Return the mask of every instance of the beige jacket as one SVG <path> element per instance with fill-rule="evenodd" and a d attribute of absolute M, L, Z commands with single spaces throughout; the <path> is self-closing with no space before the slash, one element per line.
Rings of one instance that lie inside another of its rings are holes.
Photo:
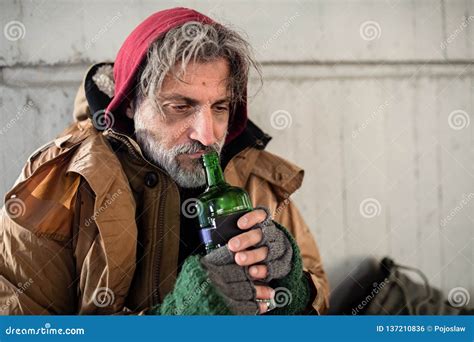
<path fill-rule="evenodd" d="M 36 151 L 28 160 L 13 188 L 5 195 L 5 204 L 0 217 L 0 314 L 112 314 L 124 312 L 140 312 L 157 304 L 172 290 L 176 279 L 179 241 L 179 193 L 176 185 L 166 173 L 143 158 L 137 145 L 132 139 L 112 131 L 98 132 L 93 128 L 89 119 L 87 103 L 81 87 L 75 102 L 75 116 L 78 121 L 57 138 Z M 305 270 L 310 273 L 317 293 L 312 306 L 320 313 L 324 313 L 328 306 L 329 286 L 314 238 L 290 196 L 302 183 L 304 173 L 302 169 L 271 153 L 253 148 L 247 148 L 234 157 L 225 168 L 225 178 L 230 184 L 245 188 L 250 194 L 253 204 L 268 206 L 275 219 L 292 233 L 301 249 Z M 143 186 L 144 180 L 151 171 L 157 176 L 157 184 L 153 187 Z M 142 203 L 137 203 L 137 191 Z"/>

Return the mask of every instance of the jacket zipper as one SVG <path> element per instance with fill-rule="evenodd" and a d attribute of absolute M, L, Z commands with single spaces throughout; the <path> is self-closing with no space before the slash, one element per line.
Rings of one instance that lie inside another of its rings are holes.
<path fill-rule="evenodd" d="M 152 166 L 144 157 L 138 154 L 137 153 L 134 146 L 129 142 L 128 138 L 125 137 L 120 134 L 115 132 L 111 130 L 107 130 L 106 134 L 115 139 L 121 142 L 125 145 L 126 145 L 129 151 L 135 159 L 142 160 L 144 161 Z"/>
<path fill-rule="evenodd" d="M 158 228 L 156 232 L 155 241 L 159 238 L 159 246 L 156 246 L 154 253 L 155 266 L 153 270 L 154 272 L 154 276 L 152 280 L 153 291 L 153 295 L 152 306 L 154 306 L 161 302 L 163 298 L 161 298 L 159 286 L 160 282 L 160 273 L 161 259 L 163 248 L 164 225 L 163 220 L 159 220 L 159 217 L 163 218 L 164 216 L 165 207 L 164 204 L 166 200 L 166 192 L 163 192 L 163 197 L 160 201 L 159 207 Z M 163 183 L 165 190 L 167 185 L 167 181 L 165 179 Z"/>
<path fill-rule="evenodd" d="M 159 218 L 164 216 L 165 207 L 164 203 L 166 199 L 166 192 L 162 192 L 163 197 L 160 201 L 158 210 L 159 216 L 154 220 L 159 222 L 158 229 L 154 231 L 153 241 L 157 241 L 159 237 L 159 246 L 152 245 L 152 258 L 155 262 L 153 267 L 154 275 L 152 274 L 150 283 L 152 284 L 152 293 L 151 308 L 161 302 L 159 286 L 160 282 L 160 276 L 161 256 L 163 248 L 164 223 Z M 107 134 L 125 144 L 134 158 L 142 160 L 154 168 L 157 167 L 150 163 L 141 155 L 137 153 L 134 146 L 130 143 L 127 137 L 122 136 L 122 134 L 114 132 L 113 130 L 108 130 Z M 163 189 L 166 189 L 168 182 L 164 176 L 163 179 Z"/>

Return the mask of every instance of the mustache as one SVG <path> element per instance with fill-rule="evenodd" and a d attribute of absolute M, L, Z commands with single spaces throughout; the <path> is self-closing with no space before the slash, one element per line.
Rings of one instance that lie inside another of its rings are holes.
<path fill-rule="evenodd" d="M 225 133 L 222 139 L 211 145 L 207 146 L 196 140 L 192 140 L 191 142 L 173 146 L 173 147 L 166 149 L 161 144 L 161 140 L 159 136 L 154 132 L 148 129 L 141 128 L 143 129 L 136 129 L 135 132 L 136 139 L 143 144 L 148 146 L 148 149 L 153 150 L 160 150 L 163 155 L 168 159 L 173 159 L 179 155 L 184 154 L 191 154 L 203 151 L 204 153 L 215 152 L 220 155 L 225 143 L 225 139 L 228 132 Z"/>
<path fill-rule="evenodd" d="M 204 153 L 215 152 L 220 153 L 220 145 L 217 143 L 207 146 L 204 145 L 198 141 L 193 141 L 195 142 L 180 145 L 173 147 L 171 152 L 175 155 L 184 154 L 191 154 L 196 153 L 200 151 L 204 151 Z"/>

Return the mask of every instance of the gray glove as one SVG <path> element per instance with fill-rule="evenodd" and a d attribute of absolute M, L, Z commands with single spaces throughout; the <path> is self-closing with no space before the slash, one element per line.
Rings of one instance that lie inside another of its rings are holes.
<path fill-rule="evenodd" d="M 234 254 L 225 246 L 215 250 L 201 259 L 202 265 L 208 272 L 210 278 L 214 285 L 218 288 L 231 309 L 235 314 L 246 315 L 258 313 L 258 306 L 256 302 L 254 282 L 248 272 L 248 267 L 242 267 L 236 264 L 234 258 Z M 271 219 L 271 215 L 268 209 L 262 206 L 259 206 L 254 209 L 262 209 L 267 213 L 267 217 L 262 223 L 255 225 L 252 229 L 262 228 L 262 241 L 254 247 L 256 248 L 266 246 L 269 250 L 267 257 L 260 264 L 266 265 L 268 270 L 267 277 L 257 282 L 260 283 L 267 283 L 274 279 L 280 279 L 285 277 L 291 270 L 291 263 L 293 252 L 290 242 L 284 233 L 279 229 L 275 225 Z"/>
<path fill-rule="evenodd" d="M 268 273 L 266 278 L 261 280 L 263 282 L 269 283 L 271 280 L 284 278 L 291 270 L 291 263 L 293 252 L 290 242 L 284 233 L 279 229 L 275 225 L 271 219 L 271 215 L 268 209 L 262 206 L 259 206 L 254 209 L 259 209 L 264 210 L 267 214 L 267 218 L 261 223 L 252 228 L 262 228 L 262 239 L 260 243 L 256 245 L 256 248 L 263 246 L 268 247 L 268 253 L 267 258 L 260 263 L 267 266 Z"/>
<path fill-rule="evenodd" d="M 254 315 L 258 313 L 258 306 L 256 302 L 256 293 L 254 285 L 247 271 L 247 268 L 237 265 L 234 260 L 234 254 L 225 245 L 213 251 L 201 259 L 201 263 L 203 267 L 208 273 L 210 279 L 214 285 L 219 291 L 222 296 L 233 313 L 237 315 Z"/>

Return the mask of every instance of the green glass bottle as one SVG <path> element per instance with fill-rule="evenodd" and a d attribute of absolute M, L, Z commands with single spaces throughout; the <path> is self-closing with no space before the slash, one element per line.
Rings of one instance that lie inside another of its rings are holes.
<path fill-rule="evenodd" d="M 201 239 L 205 246 L 207 253 L 226 244 L 230 238 L 243 232 L 237 226 L 237 220 L 244 214 L 252 210 L 252 204 L 248 193 L 243 189 L 238 187 L 232 186 L 225 181 L 217 152 L 211 152 L 202 156 L 201 159 L 206 172 L 207 182 L 207 188 L 197 199 L 197 209 L 200 228 Z"/>

